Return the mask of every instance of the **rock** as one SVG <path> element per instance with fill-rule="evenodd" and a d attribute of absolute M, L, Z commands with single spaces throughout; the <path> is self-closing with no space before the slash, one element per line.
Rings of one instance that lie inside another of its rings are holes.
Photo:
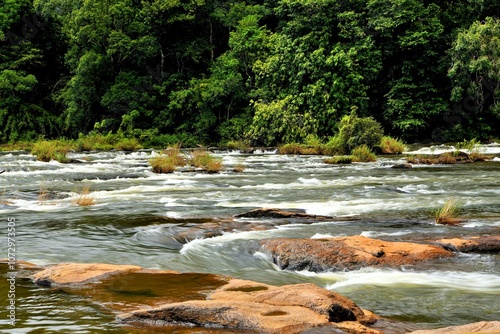
<path fill-rule="evenodd" d="M 492 333 L 500 334 L 500 321 L 495 321 L 487 322 L 483 322 L 479 322 L 465 325 L 461 326 L 454 326 L 443 328 L 431 330 L 420 330 L 409 333 L 412 334 L 458 334 L 479 333 L 484 334 L 489 333 L 494 334 Z"/>
<path fill-rule="evenodd" d="M 300 284 L 278 287 L 244 280 L 232 279 L 229 283 L 219 288 L 209 295 L 207 300 L 165 304 L 155 309 L 143 309 L 119 315 L 117 319 L 127 323 L 143 323 L 167 326 L 177 325 L 203 327 L 217 327 L 235 329 L 249 329 L 267 333 L 298 333 L 317 326 L 327 326 L 331 328 L 356 330 L 356 332 L 381 333 L 365 326 L 377 322 L 377 317 L 369 312 L 363 310 L 350 300 L 340 295 L 312 284 Z"/>
<path fill-rule="evenodd" d="M 35 274 L 31 277 L 35 284 L 46 286 L 55 286 L 84 283 L 111 275 L 123 272 L 128 272 L 141 270 L 142 268 L 138 266 L 126 265 L 118 265 L 98 263 L 92 263 L 88 264 L 84 263 L 61 263 L 61 264 L 51 267 Z"/>
<path fill-rule="evenodd" d="M 437 240 L 436 243 L 446 249 L 465 253 L 476 252 L 480 253 L 483 252 L 500 252 L 500 236 L 495 236 L 475 236 L 467 238 L 463 238 L 443 239 Z"/>
<path fill-rule="evenodd" d="M 399 169 L 403 169 L 412 168 L 412 165 L 408 163 L 402 163 L 400 164 L 396 164 L 391 167 L 392 168 Z"/>
<path fill-rule="evenodd" d="M 240 214 L 233 216 L 239 218 L 272 218 L 276 219 L 287 218 L 311 219 L 316 220 L 332 220 L 335 218 L 328 216 L 313 215 L 305 213 L 301 210 L 291 211 L 287 211 L 275 208 L 260 208 L 256 209 Z"/>
<path fill-rule="evenodd" d="M 435 245 L 404 242 L 391 242 L 368 238 L 361 236 L 317 239 L 275 239 L 262 241 L 261 250 L 271 258 L 273 262 L 283 269 L 296 270 L 307 270 L 318 272 L 332 270 L 356 270 L 366 266 L 399 267 L 403 265 L 414 265 L 420 262 L 450 257 L 455 255 L 451 252 Z"/>

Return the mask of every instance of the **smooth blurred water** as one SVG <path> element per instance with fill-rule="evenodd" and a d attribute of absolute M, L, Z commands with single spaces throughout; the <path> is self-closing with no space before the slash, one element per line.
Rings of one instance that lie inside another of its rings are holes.
<path fill-rule="evenodd" d="M 434 262 L 418 268 L 400 268 L 396 270 L 365 268 L 359 271 L 323 273 L 281 271 L 259 252 L 259 240 L 281 237 L 312 237 L 358 235 L 397 241 L 419 241 L 450 237 L 498 234 L 500 226 L 500 158 L 490 162 L 459 165 L 416 166 L 411 169 L 392 169 L 392 165 L 403 161 L 401 157 L 380 157 L 377 162 L 337 166 L 324 164 L 320 156 L 291 156 L 272 154 L 243 155 L 232 152 L 220 152 L 226 170 L 219 174 L 190 173 L 152 174 L 147 160 L 155 153 L 147 150 L 132 153 L 116 152 L 73 154 L 81 163 L 66 164 L 39 162 L 25 152 L 4 153 L 0 156 L 1 166 L 6 172 L 0 175 L 0 212 L 4 224 L 0 225 L 1 257 L 6 257 L 7 219 L 16 219 L 17 258 L 40 265 L 64 262 L 99 262 L 140 265 L 147 268 L 170 269 L 186 272 L 218 273 L 278 285 L 305 282 L 312 282 L 345 295 L 361 306 L 383 316 L 413 324 L 418 328 L 434 328 L 485 320 L 500 320 L 500 258 L 498 254 L 464 254 L 452 260 Z M 36 287 L 28 280 L 19 279 L 17 290 L 20 307 L 18 325 L 13 330 L 6 322 L 5 302 L 0 305 L 0 333 L 70 333 L 129 332 L 133 330 L 114 323 L 114 315 L 101 306 L 61 291 Z M 287 209 L 304 209 L 307 213 L 334 216 L 356 216 L 358 220 L 283 225 L 266 231 L 232 232 L 211 238 L 198 239 L 182 244 L 172 238 L 179 232 L 207 221 L 218 221 L 257 207 L 273 207 Z M 432 213 L 451 196 L 459 200 L 464 224 L 452 227 L 435 225 Z M 96 204 L 84 208 L 72 202 L 87 185 Z M 7 295 L 8 285 L 5 279 L 0 279 L 0 296 Z M 232 167 L 241 164 L 246 167 L 242 173 L 232 173 Z M 6 268 L 0 266 L 0 275 L 6 278 Z M 487 147 L 489 153 L 498 153 L 491 147 Z"/>

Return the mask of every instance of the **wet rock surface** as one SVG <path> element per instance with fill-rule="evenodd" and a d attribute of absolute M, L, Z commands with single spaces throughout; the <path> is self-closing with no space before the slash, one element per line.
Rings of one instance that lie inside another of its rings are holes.
<path fill-rule="evenodd" d="M 317 272 L 332 270 L 336 271 L 343 270 L 355 270 L 367 266 L 376 266 L 396 268 L 405 265 L 414 265 L 421 262 L 444 258 L 453 257 L 453 253 L 439 246 L 407 242 L 393 242 L 374 239 L 361 236 L 353 236 L 349 237 L 316 239 L 278 239 L 266 240 L 261 243 L 261 250 L 268 255 L 270 259 L 282 269 L 297 270 L 307 270 Z"/>
<path fill-rule="evenodd" d="M 31 276 L 32 282 L 44 286 L 55 286 L 69 293 L 86 297 L 118 314 L 117 319 L 124 324 L 179 327 L 223 328 L 256 331 L 260 333 L 299 333 L 317 326 L 326 326 L 338 333 L 347 332 L 382 333 L 378 330 L 370 328 L 379 318 L 375 315 L 358 307 L 354 302 L 336 293 L 309 283 L 289 285 L 279 287 L 251 281 L 236 279 L 218 275 L 198 273 L 179 273 L 171 271 L 149 270 L 136 266 L 131 266 L 96 263 L 85 264 L 75 263 L 63 263 L 45 269 Z"/>
<path fill-rule="evenodd" d="M 465 238 L 461 238 L 441 239 L 436 241 L 435 243 L 447 249 L 454 251 L 465 253 L 488 253 L 490 252 L 495 253 L 500 252 L 500 236 L 494 235 L 489 236 L 476 236 Z"/>

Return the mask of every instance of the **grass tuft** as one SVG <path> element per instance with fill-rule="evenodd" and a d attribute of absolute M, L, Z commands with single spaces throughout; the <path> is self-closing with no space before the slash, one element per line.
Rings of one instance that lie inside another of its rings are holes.
<path fill-rule="evenodd" d="M 172 173 L 176 170 L 176 165 L 172 158 L 167 155 L 162 154 L 157 156 L 150 159 L 149 158 L 149 162 L 152 167 L 152 171 L 155 173 Z"/>
<path fill-rule="evenodd" d="M 393 138 L 389 136 L 383 136 L 381 139 L 379 146 L 382 154 L 401 154 L 406 148 L 403 142 L 397 139 Z"/>
<path fill-rule="evenodd" d="M 437 210 L 435 214 L 435 220 L 437 224 L 451 225 L 455 225 L 461 222 L 456 218 L 458 210 L 457 199 L 455 198 L 449 198 L 440 209 Z"/>
<path fill-rule="evenodd" d="M 215 158 L 210 155 L 209 152 L 203 149 L 195 149 L 191 154 L 191 158 L 190 163 L 193 167 L 200 168 L 210 173 L 216 173 L 222 170 L 223 166 L 221 158 Z"/>
<path fill-rule="evenodd" d="M 83 187 L 78 196 L 75 197 L 72 201 L 73 205 L 86 206 L 90 206 L 95 204 L 95 200 L 94 196 L 90 193 L 90 188 L 88 185 Z"/>
<path fill-rule="evenodd" d="M 42 140 L 33 144 L 32 149 L 30 153 L 36 156 L 37 160 L 45 162 L 50 162 L 51 160 L 55 160 L 64 164 L 70 160 L 65 156 L 71 149 L 71 145 L 63 141 L 52 141 Z"/>

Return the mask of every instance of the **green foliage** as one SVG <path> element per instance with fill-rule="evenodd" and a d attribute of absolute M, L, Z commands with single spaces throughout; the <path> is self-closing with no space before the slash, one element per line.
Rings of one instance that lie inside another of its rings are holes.
<path fill-rule="evenodd" d="M 252 140 L 263 145 L 270 146 L 280 143 L 300 142 L 304 140 L 308 134 L 315 133 L 318 125 L 316 121 L 310 113 L 301 114 L 298 109 L 293 103 L 293 99 L 290 95 L 283 99 L 267 103 L 262 101 L 254 103 L 255 113 L 253 121 L 248 132 L 248 137 Z"/>
<path fill-rule="evenodd" d="M 484 139 L 496 133 L 490 125 L 500 121 L 500 104 L 499 100 L 500 94 L 500 19 L 488 17 L 483 22 L 476 21 L 466 30 L 462 31 L 458 34 L 451 50 L 452 64 L 448 74 L 453 83 L 453 88 L 451 94 L 452 101 L 461 103 L 467 111 L 473 114 L 467 117 L 468 124 L 472 131 L 468 136 L 477 136 Z"/>
<path fill-rule="evenodd" d="M 149 164 L 151 165 L 153 173 L 172 173 L 175 171 L 176 165 L 171 157 L 164 155 L 159 155 L 149 159 Z"/>
<path fill-rule="evenodd" d="M 383 135 L 383 131 L 381 125 L 371 117 L 365 117 L 359 118 L 356 113 L 356 108 L 353 108 L 349 116 L 344 116 L 340 122 L 339 127 L 339 133 L 329 142 L 329 146 L 336 151 L 341 153 L 345 153 L 349 152 L 355 148 L 364 145 L 371 149 L 373 149 L 379 145 Z"/>
<path fill-rule="evenodd" d="M 389 136 L 383 136 L 380 141 L 379 148 L 381 153 L 384 154 L 401 154 L 406 148 L 405 144 L 400 140 L 393 138 Z"/>
<path fill-rule="evenodd" d="M 355 157 L 351 155 L 345 155 L 343 156 L 336 156 L 329 158 L 325 159 L 324 162 L 328 164 L 351 164 L 354 160 L 355 162 Z"/>
<path fill-rule="evenodd" d="M 379 147 L 380 122 L 388 134 L 408 141 L 482 139 L 497 135 L 500 122 L 499 22 L 500 2 L 491 0 L 457 2 L 405 0 L 316 1 L 304 0 L 280 0 L 265 2 L 197 0 L 176 1 L 86 0 L 78 1 L 56 0 L 5 0 L 0 9 L 0 138 L 2 142 L 64 136 L 75 139 L 80 134 L 116 135 L 121 138 L 136 138 L 147 147 L 164 147 L 178 142 L 190 147 L 241 140 L 253 145 L 272 145 L 300 143 L 302 152 L 347 154 L 355 147 L 365 144 L 372 149 Z M 137 148 L 137 142 L 112 142 L 96 137 L 100 144 L 80 143 L 83 149 Z M 359 116 L 347 118 L 354 105 Z M 397 144 L 392 141 L 390 151 L 398 151 Z M 44 15 L 34 21 L 35 12 Z"/>
<path fill-rule="evenodd" d="M 370 149 L 367 145 L 364 145 L 357 147 L 352 150 L 351 154 L 353 157 L 353 161 L 358 162 L 373 162 L 377 160 L 376 156 Z"/>
<path fill-rule="evenodd" d="M 200 168 L 204 170 L 209 173 L 216 173 L 220 171 L 223 167 L 222 162 L 222 158 L 216 158 L 211 155 L 206 151 L 202 149 L 196 149 L 191 153 L 191 157 L 190 164 L 196 168 Z"/>
<path fill-rule="evenodd" d="M 51 160 L 55 160 L 62 163 L 65 163 L 69 161 L 65 155 L 71 150 L 71 146 L 68 142 L 62 141 L 52 141 L 42 140 L 35 143 L 32 148 L 31 153 L 36 156 L 37 160 L 45 162 L 50 162 Z"/>

